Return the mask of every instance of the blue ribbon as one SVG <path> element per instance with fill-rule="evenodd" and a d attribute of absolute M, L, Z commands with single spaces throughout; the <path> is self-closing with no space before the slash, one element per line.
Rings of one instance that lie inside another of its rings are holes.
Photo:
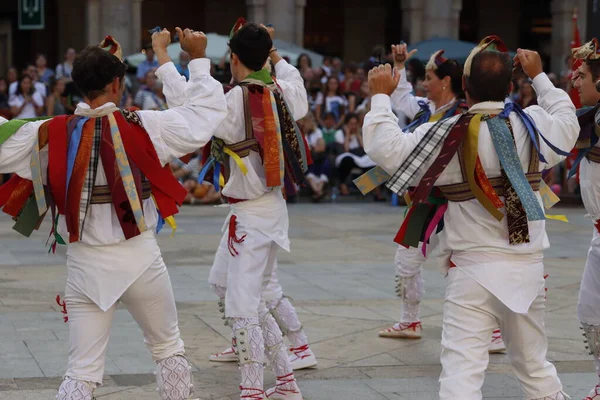
<path fill-rule="evenodd" d="M 214 157 L 210 157 L 205 164 L 202 169 L 198 176 L 198 183 L 202 183 L 211 166 L 215 163 L 216 159 Z"/>
<path fill-rule="evenodd" d="M 536 139 L 536 132 L 543 141 L 557 154 L 564 156 L 569 156 L 571 152 L 566 152 L 553 145 L 550 141 L 548 141 L 538 129 L 533 120 L 517 103 L 511 102 L 506 102 L 504 109 L 499 115 L 499 118 L 508 119 L 510 112 L 516 112 L 525 126 L 529 134 L 531 140 L 534 145 L 537 152 L 538 152 L 540 161 L 546 163 L 548 163 L 540 151 L 539 144 Z"/>
<path fill-rule="evenodd" d="M 157 208 L 158 219 L 157 224 L 156 231 L 157 235 L 162 229 L 165 223 L 165 221 L 161 214 L 159 210 Z"/>
<path fill-rule="evenodd" d="M 213 180 L 213 185 L 217 193 L 218 192 L 220 191 L 220 185 L 219 181 L 220 175 L 221 164 L 217 162 L 214 167 Z"/>
<path fill-rule="evenodd" d="M 89 118 L 85 117 L 78 121 L 76 126 L 71 135 L 68 146 L 67 163 L 67 192 L 68 190 L 68 185 L 70 182 L 74 166 L 75 159 L 78 151 L 81 139 L 82 132 L 83 126 Z"/>
<path fill-rule="evenodd" d="M 412 132 L 419 126 L 423 124 L 428 122 L 431 117 L 431 112 L 428 103 L 422 100 L 418 100 L 418 104 L 421 109 L 417 114 L 415 119 L 408 125 L 403 129 L 403 132 Z"/>
<path fill-rule="evenodd" d="M 523 170 L 512 135 L 506 122 L 499 118 L 492 118 L 486 121 L 488 126 L 493 143 L 501 164 L 511 184 L 515 190 L 526 212 L 529 221 L 545 220 L 545 215 L 533 191 Z"/>

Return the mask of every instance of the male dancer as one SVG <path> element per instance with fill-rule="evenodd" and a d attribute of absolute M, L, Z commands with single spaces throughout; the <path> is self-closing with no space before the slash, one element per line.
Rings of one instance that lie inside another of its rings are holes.
<path fill-rule="evenodd" d="M 595 223 L 591 245 L 589 249 L 580 289 L 578 307 L 578 318 L 582 326 L 587 343 L 586 347 L 594 358 L 598 381 L 585 400 L 600 400 L 600 196 L 600 143 L 598 143 L 599 113 L 600 92 L 597 85 L 600 80 L 600 47 L 598 41 L 595 37 L 593 40 L 581 47 L 573 50 L 573 55 L 581 64 L 576 71 L 573 85 L 579 93 L 582 106 L 593 107 L 579 116 L 581 131 L 577 146 L 580 150 L 576 161 L 571 171 L 571 175 L 576 171 L 577 165 L 580 165 L 580 175 L 581 195 L 588 215 Z"/>
<path fill-rule="evenodd" d="M 291 345 L 290 352 L 290 361 L 293 370 L 298 370 L 317 367 L 318 363 L 312 350 L 309 345 L 308 340 L 298 316 L 295 308 L 289 298 L 284 295 L 282 287 L 278 280 L 277 273 L 278 264 L 276 259 L 274 265 L 272 275 L 267 286 L 262 295 L 270 312 L 273 316 L 282 332 L 288 339 Z M 210 361 L 217 362 L 237 362 L 239 358 L 231 347 L 219 353 L 212 354 L 209 358 Z M 221 281 L 221 286 L 227 283 L 226 273 L 217 278 L 218 271 L 214 270 L 211 273 L 211 282 Z M 219 299 L 219 309 L 223 314 L 225 319 L 224 296 Z"/>
<path fill-rule="evenodd" d="M 541 59 L 536 52 L 519 49 L 516 60 L 533 82 L 541 107 L 533 106 L 523 111 L 513 103 L 503 103 L 512 88 L 512 62 L 499 38 L 487 37 L 473 50 L 465 64 L 463 83 L 470 108 L 467 114 L 417 128 L 412 135 L 402 135 L 391 109 L 389 97 L 399 81 L 398 70 L 393 78 L 390 66 L 381 66 L 369 72 L 369 85 L 373 95 L 371 112 L 366 116 L 364 127 L 365 150 L 374 161 L 392 175 L 390 185 L 397 193 L 416 183 L 413 203 L 422 205 L 434 184 L 440 188 L 448 200 L 439 247 L 449 268 L 443 320 L 440 389 L 440 399 L 479 400 L 488 361 L 488 347 L 495 325 L 500 324 L 509 357 L 528 399 L 561 400 L 566 398 L 554 366 L 546 361 L 547 344 L 544 322 L 544 286 L 543 249 L 548 247 L 541 197 L 535 192 L 539 186 L 542 170 L 551 167 L 564 159 L 577 139 L 578 127 L 574 106 L 565 92 L 555 88 L 542 70 Z"/>
<path fill-rule="evenodd" d="M 308 110 L 307 95 L 299 72 L 280 57 L 272 42 L 273 30 L 240 19 L 233 29 L 230 43 L 232 76 L 237 84 L 226 93 L 229 116 L 216 132 L 210 150 L 215 159 L 222 162 L 227 180 L 222 192 L 230 204 L 231 210 L 225 225 L 226 229 L 216 254 L 209 281 L 214 286 L 218 296 L 224 300 L 225 317 L 233 330 L 233 347 L 239 358 L 242 378 L 240 398 L 260 400 L 266 397 L 274 399 L 301 400 L 302 396 L 296 382 L 279 327 L 267 307 L 263 294 L 271 277 L 279 247 L 289 252 L 287 207 L 281 189 L 301 182 L 307 167 L 306 150 L 303 138 L 294 121 L 303 117 Z M 265 352 L 277 377 L 276 387 L 263 392 L 263 361 Z M 274 66 L 277 78 L 276 82 L 263 67 L 269 57 Z M 215 164 L 214 176 L 218 177 L 221 162 Z"/>
<path fill-rule="evenodd" d="M 0 173 L 15 172 L 15 176 L 0 189 L 0 204 L 5 212 L 16 217 L 15 229 L 28 236 L 41 222 L 49 206 L 52 211 L 55 240 L 68 242 L 67 255 L 68 274 L 65 295 L 69 316 L 70 347 L 68 368 L 56 398 L 62 400 L 92 400 L 94 389 L 102 384 L 106 353 L 112 320 L 118 301 L 122 301 L 142 329 L 145 342 L 157 366 L 156 376 L 160 398 L 164 400 L 185 400 L 192 392 L 191 366 L 184 356 L 184 344 L 180 336 L 175 303 L 168 273 L 157 242 L 155 231 L 161 217 L 170 222 L 187 193 L 171 174 L 168 163 L 206 144 L 226 115 L 227 106 L 219 83 L 210 76 L 210 61 L 205 56 L 207 37 L 202 33 L 177 28 L 182 46 L 190 55 L 190 82 L 185 85 L 180 104 L 170 104 L 171 110 L 130 112 L 116 107 L 123 95 L 125 70 L 120 45 L 109 36 L 98 46 L 87 46 L 74 61 L 72 78 L 84 97 L 73 116 L 60 116 L 48 121 L 31 122 L 0 119 Z M 168 56 L 169 31 L 153 33 L 153 46 L 160 64 L 157 75 L 164 83 L 167 92 L 173 82 L 183 80 Z"/>

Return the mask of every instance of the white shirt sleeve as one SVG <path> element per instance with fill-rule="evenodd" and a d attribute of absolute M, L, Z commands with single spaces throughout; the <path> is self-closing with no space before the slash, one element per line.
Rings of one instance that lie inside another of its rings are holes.
<path fill-rule="evenodd" d="M 537 94 L 538 106 L 533 106 L 527 107 L 524 111 L 531 116 L 542 135 L 554 146 L 566 152 L 571 151 L 577 140 L 580 129 L 576 115 L 576 109 L 567 93 L 561 89 L 555 88 L 545 73 L 542 73 L 533 79 L 533 86 Z M 556 154 L 540 137 L 539 141 L 540 147 L 540 152 L 546 160 L 547 164 L 540 163 L 542 169 L 546 169 L 557 164 L 567 157 Z"/>
<path fill-rule="evenodd" d="M 300 73 L 297 68 L 289 64 L 284 60 L 280 60 L 275 66 L 277 81 L 283 92 L 283 95 L 289 107 L 294 119 L 298 120 L 304 117 L 308 112 L 308 96 L 304 85 L 304 81 Z"/>
<path fill-rule="evenodd" d="M 184 76 L 180 75 L 173 62 L 168 62 L 159 67 L 154 74 L 163 82 L 163 92 L 167 100 L 168 107 L 171 108 L 183 105 L 186 98 L 186 88 L 188 83 Z M 189 65 L 190 71 L 194 70 L 198 71 L 206 68 L 206 63 L 210 72 L 210 59 L 195 59 L 190 61 Z"/>
<path fill-rule="evenodd" d="M 34 143 L 38 133 L 38 129 L 45 121 L 42 120 L 28 123 L 23 126 L 0 146 L 0 173 L 15 173 L 25 179 L 31 179 L 30 161 Z M 42 169 L 42 175 L 45 179 L 47 166 L 47 146 L 40 151 L 40 157 Z M 4 118 L 0 117 L 0 125 L 7 122 Z"/>
<path fill-rule="evenodd" d="M 9 100 L 9 106 L 12 107 L 20 107 L 23 105 L 24 101 L 24 99 L 22 95 L 13 95 Z"/>
<path fill-rule="evenodd" d="M 42 95 L 40 92 L 36 91 L 32 96 L 32 99 L 36 106 L 39 107 L 43 106 L 44 104 L 44 100 Z"/>
<path fill-rule="evenodd" d="M 429 102 L 426 98 L 419 97 L 412 95 L 413 88 L 406 78 L 406 69 L 399 70 L 401 75 L 398 85 L 391 96 L 392 109 L 402 111 L 409 119 L 413 119 L 420 110 L 420 107 L 418 103 L 421 100 Z"/>
<path fill-rule="evenodd" d="M 398 124 L 397 118 L 392 111 L 390 97 L 383 94 L 377 94 L 371 98 L 371 111 L 366 114 L 363 126 L 363 141 L 365 150 L 371 160 L 388 172 L 390 174 L 394 174 L 430 128 L 435 124 L 427 123 L 420 126 L 412 134 L 404 134 Z M 432 158 L 432 162 L 436 159 L 435 153 Z"/>
<path fill-rule="evenodd" d="M 185 99 L 182 105 L 163 111 L 137 111 L 156 149 L 162 164 L 166 164 L 171 160 L 192 152 L 205 145 L 211 138 L 218 127 L 227 115 L 227 105 L 221 84 L 210 76 L 210 61 L 202 59 L 190 61 L 190 81 L 186 84 L 183 95 Z M 163 81 L 164 88 L 167 88 L 170 82 L 170 77 Z M 173 71 L 179 75 L 172 64 Z"/>
<path fill-rule="evenodd" d="M 345 134 L 343 130 L 340 129 L 335 132 L 335 139 L 336 143 L 342 144 L 342 146 L 345 142 Z"/>

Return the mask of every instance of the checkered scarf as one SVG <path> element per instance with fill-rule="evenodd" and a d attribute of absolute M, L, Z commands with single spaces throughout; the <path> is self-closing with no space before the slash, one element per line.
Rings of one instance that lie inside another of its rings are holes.
<path fill-rule="evenodd" d="M 427 131 L 425 135 L 420 141 L 394 175 L 390 178 L 386 184 L 388 188 L 399 195 L 402 195 L 413 184 L 421 179 L 427 170 L 427 166 L 433 155 L 440 147 L 451 130 L 460 118 L 460 116 L 444 119 L 437 122 Z"/>
<path fill-rule="evenodd" d="M 93 189 L 96 179 L 99 159 L 99 155 L 102 132 L 103 118 L 95 118 L 94 127 L 94 135 L 88 168 L 87 173 L 82 190 L 79 213 L 80 231 L 80 240 L 82 239 L 85 221 L 91 201 Z"/>

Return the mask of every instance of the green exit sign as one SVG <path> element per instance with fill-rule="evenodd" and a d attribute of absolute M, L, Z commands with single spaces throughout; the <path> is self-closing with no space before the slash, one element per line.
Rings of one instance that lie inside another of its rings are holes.
<path fill-rule="evenodd" d="M 44 9 L 44 0 L 18 0 L 19 29 L 24 30 L 39 30 L 45 28 Z"/>

